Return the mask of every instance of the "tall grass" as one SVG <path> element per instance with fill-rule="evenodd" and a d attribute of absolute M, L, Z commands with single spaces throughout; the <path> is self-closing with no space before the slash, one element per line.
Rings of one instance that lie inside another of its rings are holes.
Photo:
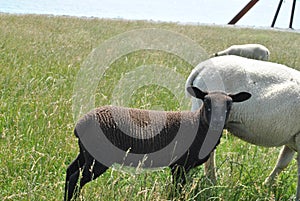
<path fill-rule="evenodd" d="M 262 43 L 271 50 L 271 61 L 285 64 L 300 70 L 300 38 L 298 33 L 267 30 L 242 29 L 211 26 L 195 26 L 135 21 L 94 19 L 27 15 L 12 15 L 0 14 L 0 21 L 0 148 L 0 200 L 62 200 L 66 168 L 78 153 L 77 143 L 73 133 L 74 123 L 72 109 L 72 101 L 73 85 L 81 65 L 91 51 L 107 39 L 130 30 L 142 28 L 157 28 L 169 30 L 185 35 L 198 43 L 210 54 L 234 44 L 251 43 Z M 272 188 L 261 185 L 275 163 L 279 148 L 264 148 L 250 145 L 225 133 L 217 150 L 218 164 L 218 184 L 213 187 L 203 174 L 202 167 L 193 170 L 189 177 L 189 181 L 180 195 L 176 194 L 175 200 L 287 200 L 294 198 L 297 174 L 295 161 L 291 163 Z M 110 169 L 97 180 L 86 185 L 82 192 L 81 200 L 167 200 L 172 188 L 169 169 L 138 174 L 130 174 Z M 111 88 L 125 73 L 138 66 L 145 64 L 159 64 L 171 68 L 187 77 L 193 67 L 175 56 L 161 52 L 146 51 L 133 53 L 120 58 L 112 64 L 99 84 L 96 94 L 96 105 L 109 104 L 112 93 Z M 132 96 L 131 107 L 150 108 L 158 104 L 166 110 L 179 110 L 181 106 L 169 90 L 155 86 L 139 88 Z"/>

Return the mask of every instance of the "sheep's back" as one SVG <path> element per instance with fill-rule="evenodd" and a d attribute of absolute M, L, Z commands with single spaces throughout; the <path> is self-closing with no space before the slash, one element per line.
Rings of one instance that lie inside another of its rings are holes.
<path fill-rule="evenodd" d="M 162 149 L 172 141 L 178 133 L 182 126 L 191 127 L 196 124 L 197 121 L 194 114 L 190 112 L 170 112 L 158 111 L 144 110 L 129 108 L 110 106 L 105 106 L 96 109 L 94 112 L 97 116 L 98 121 L 101 129 L 110 142 L 119 148 L 125 151 L 130 150 L 131 153 L 151 153 Z"/>

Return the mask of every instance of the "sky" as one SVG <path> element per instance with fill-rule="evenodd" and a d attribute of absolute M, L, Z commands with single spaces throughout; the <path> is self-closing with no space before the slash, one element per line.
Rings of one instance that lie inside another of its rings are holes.
<path fill-rule="evenodd" d="M 23 13 L 46 14 L 94 17 L 105 18 L 116 18 L 160 21 L 186 23 L 207 24 L 212 24 L 223 25 L 228 23 L 250 0 L 152 0 L 150 1 L 136 0 L 65 0 L 0 0 L 0 12 L 15 13 Z M 270 27 L 278 4 L 280 0 L 259 0 L 257 4 L 236 24 L 244 26 L 265 27 Z M 275 26 L 281 28 L 288 28 L 292 4 L 292 0 L 284 0 Z M 293 28 L 300 29 L 300 1 L 297 0 L 294 19 Z"/>

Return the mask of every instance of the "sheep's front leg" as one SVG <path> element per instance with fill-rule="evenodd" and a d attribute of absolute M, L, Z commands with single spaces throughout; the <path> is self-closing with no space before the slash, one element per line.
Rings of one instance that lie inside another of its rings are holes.
<path fill-rule="evenodd" d="M 300 155 L 298 151 L 297 155 L 297 159 L 298 171 L 297 170 L 298 174 L 298 179 L 297 188 L 296 197 L 296 201 L 300 201 Z"/>
<path fill-rule="evenodd" d="M 295 151 L 291 149 L 287 146 L 285 145 L 281 150 L 281 151 L 278 158 L 276 166 L 274 168 L 271 173 L 266 179 L 264 183 L 264 184 L 268 185 L 272 184 L 274 180 L 281 171 L 288 166 L 288 165 L 293 158 Z"/>
<path fill-rule="evenodd" d="M 173 184 L 174 184 L 177 189 L 177 187 L 181 188 L 186 182 L 186 169 L 182 166 L 177 165 L 173 167 L 172 166 L 171 171 L 173 180 Z M 181 186 L 178 186 L 179 185 Z"/>
<path fill-rule="evenodd" d="M 216 184 L 217 182 L 216 170 L 215 159 L 215 151 L 214 151 L 212 152 L 211 153 L 209 159 L 205 162 L 204 167 L 205 174 L 210 180 L 213 184 Z"/>

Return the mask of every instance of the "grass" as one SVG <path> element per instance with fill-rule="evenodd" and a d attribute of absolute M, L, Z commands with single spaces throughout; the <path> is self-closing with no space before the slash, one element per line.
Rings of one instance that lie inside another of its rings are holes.
<path fill-rule="evenodd" d="M 12 15 L 0 14 L 0 153 L 0 200 L 62 200 L 66 168 L 79 152 L 73 132 L 74 124 L 72 108 L 73 86 L 81 65 L 93 49 L 112 37 L 130 30 L 145 28 L 155 28 L 168 30 L 182 34 L 190 38 L 200 45 L 210 54 L 234 44 L 251 43 L 262 43 L 271 50 L 271 61 L 281 63 L 300 70 L 300 37 L 298 33 L 264 30 L 244 29 L 212 26 L 195 26 L 166 23 L 153 23 L 142 21 L 111 20 L 61 17 L 26 15 Z M 280 177 L 273 187 L 263 187 L 262 183 L 276 162 L 278 148 L 264 148 L 250 145 L 226 133 L 217 149 L 219 183 L 213 187 L 203 173 L 202 167 L 193 170 L 188 182 L 181 195 L 176 195 L 175 200 L 286 200 L 294 198 L 296 187 L 296 165 L 294 160 Z M 167 200 L 172 189 L 169 169 L 138 174 L 130 174 L 110 169 L 97 180 L 86 185 L 79 200 Z M 138 51 L 118 58 L 105 73 L 98 85 L 96 93 L 96 105 L 109 104 L 113 96 L 112 87 L 127 73 L 142 65 L 157 64 L 174 70 L 186 79 L 193 67 L 175 55 L 158 51 Z M 130 98 L 129 106 L 143 108 L 161 108 L 168 110 L 190 109 L 182 108 L 177 98 L 166 88 L 154 85 L 139 87 Z"/>

